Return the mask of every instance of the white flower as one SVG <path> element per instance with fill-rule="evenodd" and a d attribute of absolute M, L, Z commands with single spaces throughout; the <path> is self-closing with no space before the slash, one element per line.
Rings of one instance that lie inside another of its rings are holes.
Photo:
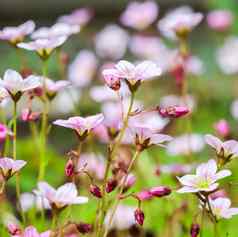
<path fill-rule="evenodd" d="M 230 199 L 226 198 L 219 197 L 221 198 L 217 198 L 214 200 L 211 199 L 209 200 L 212 212 L 216 217 L 218 219 L 224 218 L 226 219 L 230 219 L 233 215 L 237 215 L 238 213 L 238 208 L 230 208 L 231 204 L 231 203 Z M 208 210 L 208 207 L 207 208 Z"/>
<path fill-rule="evenodd" d="M 60 209 L 66 206 L 74 204 L 80 204 L 87 203 L 89 198 L 81 196 L 77 196 L 77 189 L 74 183 L 67 183 L 61 186 L 57 189 L 55 189 L 47 183 L 45 182 L 39 182 L 38 185 L 38 190 L 34 190 L 35 194 L 40 196 L 48 200 L 49 203 L 52 208 L 56 208 Z"/>
<path fill-rule="evenodd" d="M 217 182 L 218 180 L 231 175 L 231 171 L 225 169 L 217 172 L 217 165 L 215 161 L 216 160 L 210 160 L 206 163 L 203 163 L 197 167 L 195 175 L 186 175 L 182 177 L 178 178 L 179 182 L 184 186 L 176 192 L 181 193 L 194 193 L 202 191 L 207 192 L 214 191 L 219 185 Z"/>

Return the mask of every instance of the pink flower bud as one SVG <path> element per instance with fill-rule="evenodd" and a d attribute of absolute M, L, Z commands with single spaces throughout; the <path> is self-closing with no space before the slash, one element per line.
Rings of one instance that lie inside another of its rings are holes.
<path fill-rule="evenodd" d="M 227 137 L 230 133 L 230 128 L 228 122 L 226 120 L 222 119 L 223 120 L 219 120 L 216 124 L 215 122 L 214 127 L 217 133 L 223 137 Z"/>
<path fill-rule="evenodd" d="M 183 116 L 187 114 L 189 111 L 189 109 L 187 107 L 183 106 L 170 106 L 166 108 L 157 108 L 159 113 L 162 117 L 174 118 L 178 118 Z"/>
<path fill-rule="evenodd" d="M 31 69 L 27 68 L 23 68 L 20 72 L 20 73 L 23 78 L 26 78 L 34 73 L 33 72 Z"/>
<path fill-rule="evenodd" d="M 92 231 L 92 225 L 90 224 L 84 223 L 82 222 L 76 225 L 78 232 L 82 234 L 86 234 Z"/>
<path fill-rule="evenodd" d="M 92 195 L 98 198 L 102 198 L 102 194 L 100 189 L 97 185 L 91 184 L 90 187 L 90 191 Z"/>
<path fill-rule="evenodd" d="M 139 208 L 135 210 L 134 215 L 136 223 L 142 226 L 144 222 L 144 217 L 145 219 L 144 212 L 140 209 Z"/>
<path fill-rule="evenodd" d="M 22 121 L 27 122 L 31 121 L 35 121 L 40 117 L 40 113 L 38 112 L 33 112 L 29 109 L 27 108 L 23 110 L 22 109 L 21 117 Z"/>
<path fill-rule="evenodd" d="M 144 190 L 140 192 L 135 195 L 137 199 L 141 201 L 150 200 L 153 196 L 150 191 L 146 190 Z"/>
<path fill-rule="evenodd" d="M 227 196 L 227 194 L 225 190 L 224 189 L 220 189 L 222 190 L 219 190 L 210 194 L 209 197 L 210 198 L 213 200 L 217 199 L 218 198 L 226 198 Z"/>
<path fill-rule="evenodd" d="M 173 68 L 172 69 L 170 73 L 173 75 L 176 81 L 177 86 L 180 87 L 181 87 L 181 86 L 183 83 L 185 76 L 185 72 L 183 64 L 182 63 L 177 65 Z"/>
<path fill-rule="evenodd" d="M 152 196 L 157 197 L 161 197 L 169 195 L 171 193 L 171 189 L 167 187 L 163 186 L 157 186 L 159 187 L 154 187 L 150 189 L 150 194 L 151 192 Z"/>
<path fill-rule="evenodd" d="M 117 180 L 112 178 L 113 179 L 108 180 L 108 182 L 106 184 L 106 192 L 109 193 L 113 191 L 117 186 L 118 184 Z"/>
<path fill-rule="evenodd" d="M 134 185 L 136 181 L 136 177 L 132 174 L 129 174 L 126 180 L 124 187 L 125 190 L 127 190 Z"/>
<path fill-rule="evenodd" d="M 15 236 L 21 235 L 21 230 L 19 226 L 17 224 L 13 223 L 9 223 L 7 226 L 8 231 L 10 235 Z"/>
<path fill-rule="evenodd" d="M 8 129 L 5 125 L 0 123 L 0 143 L 4 141 L 6 138 L 8 134 L 9 136 L 9 132 Z"/>
<path fill-rule="evenodd" d="M 114 69 L 105 69 L 104 71 L 103 69 L 103 73 L 102 71 L 105 81 L 105 82 L 110 89 L 111 87 L 111 89 L 116 91 L 120 89 L 121 84 L 120 77 L 118 75 L 117 71 Z"/>
<path fill-rule="evenodd" d="M 74 172 L 74 167 L 75 169 L 73 161 L 71 160 L 73 159 L 69 159 L 66 164 L 65 169 L 65 173 L 67 177 L 69 177 L 73 176 Z"/>
<path fill-rule="evenodd" d="M 190 231 L 191 237 L 197 237 L 199 234 L 200 230 L 200 226 L 197 224 L 192 224 Z"/>

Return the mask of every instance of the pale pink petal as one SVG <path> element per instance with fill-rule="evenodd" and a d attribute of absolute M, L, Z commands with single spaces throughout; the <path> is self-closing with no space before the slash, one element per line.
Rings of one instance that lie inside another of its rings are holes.
<path fill-rule="evenodd" d="M 186 187 L 183 187 L 178 190 L 177 189 L 177 193 L 194 193 L 199 191 L 197 188 L 185 186 Z"/>
<path fill-rule="evenodd" d="M 220 151 L 220 150 L 222 146 L 222 141 L 216 137 L 212 135 L 205 135 L 205 139 L 206 143 L 215 149 L 215 150 Z"/>
<path fill-rule="evenodd" d="M 226 177 L 231 175 L 232 174 L 230 170 L 223 170 L 219 171 L 218 173 L 216 173 L 215 177 L 215 181 Z"/>
<path fill-rule="evenodd" d="M 184 185 L 187 186 L 194 186 L 194 184 L 195 184 L 197 180 L 197 176 L 195 175 L 186 175 L 184 176 L 179 178 L 178 176 L 178 178 L 179 182 Z"/>

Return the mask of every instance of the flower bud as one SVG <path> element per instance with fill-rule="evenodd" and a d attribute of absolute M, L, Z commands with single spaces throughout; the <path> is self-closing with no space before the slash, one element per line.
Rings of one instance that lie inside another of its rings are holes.
<path fill-rule="evenodd" d="M 169 195 L 171 193 L 171 189 L 167 187 L 163 186 L 157 186 L 159 187 L 154 187 L 150 189 L 150 194 L 151 192 L 152 196 L 157 197 L 161 197 Z"/>
<path fill-rule="evenodd" d="M 228 122 L 225 120 L 223 119 L 214 124 L 214 127 L 217 133 L 223 137 L 227 137 L 230 133 L 230 128 Z"/>
<path fill-rule="evenodd" d="M 190 233 L 191 237 L 197 237 L 199 234 L 200 230 L 200 226 L 197 224 L 192 224 L 190 231 Z"/>
<path fill-rule="evenodd" d="M 116 179 L 112 178 L 113 179 L 108 180 L 106 184 L 106 192 L 109 193 L 111 192 L 117 187 L 118 183 Z"/>
<path fill-rule="evenodd" d="M 111 87 L 111 89 L 116 91 L 120 89 L 121 85 L 120 77 L 118 75 L 116 71 L 117 70 L 111 69 L 106 69 L 102 71 L 104 78 L 105 82 L 110 89 Z"/>
<path fill-rule="evenodd" d="M 13 223 L 9 223 L 7 226 L 8 231 L 10 235 L 15 236 L 21 235 L 21 230 L 19 226 L 17 224 Z"/>
<path fill-rule="evenodd" d="M 102 198 L 102 194 L 100 189 L 97 185 L 91 184 L 90 187 L 90 191 L 92 195 L 98 198 Z"/>
<path fill-rule="evenodd" d="M 69 60 L 69 55 L 65 52 L 61 52 L 60 55 L 60 61 L 63 65 L 67 65 L 68 64 L 70 59 Z"/>
<path fill-rule="evenodd" d="M 40 113 L 38 112 L 33 112 L 28 108 L 24 109 L 23 108 L 21 115 L 21 117 L 22 121 L 27 122 L 31 121 L 35 121 L 40 117 Z"/>
<path fill-rule="evenodd" d="M 90 224 L 85 223 L 82 222 L 78 224 L 77 223 L 76 227 L 79 233 L 84 234 L 86 234 L 92 231 L 92 225 Z"/>
<path fill-rule="evenodd" d="M 135 195 L 136 198 L 141 201 L 150 200 L 153 196 L 150 191 L 146 190 L 144 190 L 140 192 Z"/>
<path fill-rule="evenodd" d="M 33 74 L 33 71 L 31 69 L 27 68 L 23 68 L 20 72 L 20 73 L 23 78 L 25 78 Z"/>
<path fill-rule="evenodd" d="M 187 107 L 183 106 L 170 106 L 166 108 L 157 108 L 159 113 L 161 116 L 167 118 L 165 117 L 172 118 L 177 118 L 181 117 L 185 115 L 189 112 L 189 109 Z"/>
<path fill-rule="evenodd" d="M 127 178 L 124 185 L 123 189 L 124 193 L 126 191 L 134 185 L 136 181 L 136 177 L 132 174 L 129 174 L 127 177 Z"/>
<path fill-rule="evenodd" d="M 75 169 L 74 164 L 72 159 L 69 159 L 66 164 L 65 169 L 65 174 L 68 178 L 69 177 L 73 176 L 74 172 L 74 167 Z"/>
<path fill-rule="evenodd" d="M 135 210 L 134 215 L 136 223 L 142 226 L 144 222 L 144 217 L 145 219 L 144 212 L 140 209 L 139 208 Z"/>

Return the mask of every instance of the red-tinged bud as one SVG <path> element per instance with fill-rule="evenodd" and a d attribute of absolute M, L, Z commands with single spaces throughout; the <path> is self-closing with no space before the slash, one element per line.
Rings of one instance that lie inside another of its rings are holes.
<path fill-rule="evenodd" d="M 118 91 L 120 89 L 121 85 L 121 80 L 117 73 L 118 72 L 114 69 L 104 69 L 102 73 L 104 77 L 105 82 L 109 88 L 111 88 L 113 90 Z"/>
<path fill-rule="evenodd" d="M 185 72 L 184 67 L 182 63 L 178 64 L 171 70 L 172 77 L 173 75 L 176 81 L 177 87 L 178 85 L 180 88 L 183 83 L 185 76 Z"/>
<path fill-rule="evenodd" d="M 191 237 L 198 237 L 200 230 L 200 226 L 197 224 L 192 224 L 190 231 L 190 233 Z"/>
<path fill-rule="evenodd" d="M 171 193 L 171 189 L 167 187 L 163 186 L 157 186 L 159 187 L 154 187 L 150 189 L 150 194 L 151 192 L 152 196 L 157 197 L 163 197 L 169 195 Z"/>
<path fill-rule="evenodd" d="M 138 208 L 138 209 L 135 210 L 134 215 L 136 223 L 142 226 L 143 225 L 145 216 L 143 211 L 142 210 Z"/>
<path fill-rule="evenodd" d="M 73 176 L 75 167 L 74 166 L 73 160 L 71 159 L 69 159 L 66 164 L 65 169 L 65 174 L 68 178 L 69 177 Z"/>
<path fill-rule="evenodd" d="M 33 91 L 33 94 L 36 96 L 41 97 L 43 94 L 43 88 L 39 87 L 37 89 L 36 87 Z"/>
<path fill-rule="evenodd" d="M 70 59 L 68 54 L 65 52 L 61 52 L 60 55 L 60 62 L 64 65 L 68 65 Z"/>
<path fill-rule="evenodd" d="M 136 177 L 132 174 L 129 174 L 127 177 L 124 187 L 124 190 L 127 190 L 134 185 L 136 181 Z"/>
<path fill-rule="evenodd" d="M 187 107 L 183 106 L 170 106 L 166 108 L 160 108 L 158 107 L 157 109 L 159 113 L 162 117 L 169 118 L 178 118 L 183 116 L 187 114 L 188 112 L 189 114 L 189 109 Z"/>
<path fill-rule="evenodd" d="M 141 201 L 150 200 L 153 196 L 149 190 L 144 190 L 140 192 L 135 195 L 136 198 Z"/>
<path fill-rule="evenodd" d="M 28 68 L 23 68 L 20 72 L 21 76 L 24 78 L 25 78 L 33 74 L 32 70 Z"/>
<path fill-rule="evenodd" d="M 11 223 L 7 225 L 7 228 L 10 235 L 14 236 L 18 236 L 19 235 L 20 237 L 21 233 L 21 229 L 20 228 L 17 224 Z"/>
<path fill-rule="evenodd" d="M 40 112 L 33 112 L 28 108 L 24 109 L 23 108 L 21 115 L 21 117 L 22 121 L 26 122 L 35 121 L 38 119 L 39 119 L 40 115 Z"/>
<path fill-rule="evenodd" d="M 76 225 L 76 226 L 79 233 L 84 234 L 90 233 L 92 230 L 92 225 L 90 224 L 84 223 L 82 222 Z"/>
<path fill-rule="evenodd" d="M 108 181 L 106 184 L 106 192 L 109 193 L 113 191 L 117 186 L 118 185 L 118 181 L 115 179 L 113 178 L 109 180 Z"/>
<path fill-rule="evenodd" d="M 91 184 L 90 186 L 90 190 L 91 194 L 98 198 L 102 198 L 102 194 L 100 189 L 97 185 Z"/>

